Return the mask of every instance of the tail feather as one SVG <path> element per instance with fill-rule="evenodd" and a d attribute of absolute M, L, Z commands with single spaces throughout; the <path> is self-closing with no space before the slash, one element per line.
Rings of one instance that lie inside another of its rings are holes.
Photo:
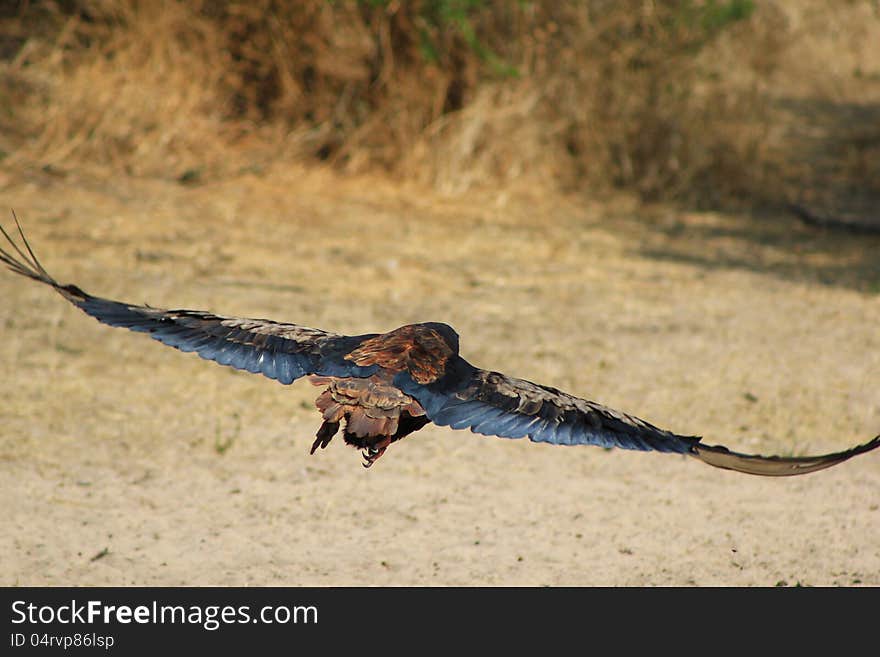
<path fill-rule="evenodd" d="M 880 447 L 880 434 L 869 442 L 844 451 L 821 455 L 797 457 L 767 456 L 743 454 L 731 451 L 722 446 L 697 444 L 691 448 L 691 455 L 712 466 L 744 473 L 765 476 L 792 476 L 806 474 L 836 465 L 853 457 Z"/>

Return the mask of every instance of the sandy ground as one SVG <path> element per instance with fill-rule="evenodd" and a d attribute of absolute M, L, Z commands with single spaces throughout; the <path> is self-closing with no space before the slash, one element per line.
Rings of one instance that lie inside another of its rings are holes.
<path fill-rule="evenodd" d="M 128 332 L 99 325 L 44 288 L 6 273 L 0 276 L 0 585 L 880 585 L 880 454 L 872 453 L 815 475 L 771 480 L 718 470 L 681 456 L 545 446 L 429 427 L 395 446 L 369 472 L 360 466 L 360 454 L 336 441 L 321 454 L 307 455 L 319 418 L 312 405 L 317 390 L 302 381 L 290 386 L 218 366 Z M 815 233 L 785 217 L 749 217 L 634 208 L 619 200 L 591 204 L 564 199 L 498 194 L 448 200 L 374 180 L 340 180 L 327 173 L 294 169 L 189 188 L 169 182 L 0 170 L 3 205 L 15 207 L 49 271 L 98 295 L 140 303 L 291 321 L 341 332 L 383 331 L 411 321 L 447 321 L 460 331 L 463 356 L 476 363 L 601 401 L 681 433 L 696 433 L 740 451 L 787 454 L 835 451 L 868 439 L 880 430 L 880 239 Z"/>

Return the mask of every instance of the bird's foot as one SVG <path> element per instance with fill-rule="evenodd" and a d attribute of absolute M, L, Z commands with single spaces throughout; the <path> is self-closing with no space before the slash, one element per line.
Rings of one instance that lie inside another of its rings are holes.
<path fill-rule="evenodd" d="M 392 441 L 390 436 L 387 436 L 372 446 L 368 446 L 363 449 L 363 455 L 364 461 L 363 466 L 367 468 L 371 467 L 385 452 Z"/>
<path fill-rule="evenodd" d="M 362 452 L 364 460 L 363 467 L 368 468 L 372 466 L 384 453 L 388 447 L 375 448 L 377 447 L 366 447 Z"/>
<path fill-rule="evenodd" d="M 314 454 L 318 447 L 325 449 L 339 428 L 339 422 L 334 422 L 324 421 L 316 434 L 316 438 L 311 447 L 310 454 Z"/>

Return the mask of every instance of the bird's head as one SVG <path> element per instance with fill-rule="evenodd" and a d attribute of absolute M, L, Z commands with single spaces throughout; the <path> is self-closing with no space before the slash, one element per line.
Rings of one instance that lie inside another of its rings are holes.
<path fill-rule="evenodd" d="M 426 322 L 419 325 L 433 330 L 439 334 L 449 346 L 455 354 L 459 354 L 459 336 L 455 330 L 450 326 L 444 323 L 436 322 Z"/>

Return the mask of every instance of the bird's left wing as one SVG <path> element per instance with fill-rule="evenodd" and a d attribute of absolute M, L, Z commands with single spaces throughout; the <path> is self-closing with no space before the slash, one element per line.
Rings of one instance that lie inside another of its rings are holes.
<path fill-rule="evenodd" d="M 833 466 L 855 456 L 880 447 L 880 435 L 866 443 L 841 452 L 820 455 L 791 457 L 744 454 L 732 451 L 723 446 L 702 444 L 700 437 L 679 435 L 659 428 L 641 419 L 543 385 L 476 368 L 459 357 L 448 362 L 445 376 L 428 385 L 418 384 L 403 372 L 394 379 L 396 384 L 420 403 L 431 422 L 456 429 L 469 429 L 476 433 L 511 438 L 529 437 L 532 441 L 566 445 L 595 445 L 637 450 L 649 450 L 687 454 L 715 467 L 764 476 L 787 476 L 804 474 Z"/>
<path fill-rule="evenodd" d="M 0 260 L 16 273 L 52 287 L 67 300 L 91 316 L 106 324 L 148 334 L 154 339 L 185 352 L 195 352 L 203 358 L 239 369 L 261 374 L 287 385 L 307 374 L 331 376 L 369 376 L 376 367 L 360 367 L 342 358 L 366 336 L 348 337 L 298 325 L 267 320 L 219 316 L 208 312 L 180 309 L 165 309 L 130 304 L 94 296 L 73 285 L 61 285 L 43 268 L 31 249 L 19 225 L 18 230 L 24 249 L 20 248 L 0 225 L 0 231 L 16 253 L 0 248 Z"/>

